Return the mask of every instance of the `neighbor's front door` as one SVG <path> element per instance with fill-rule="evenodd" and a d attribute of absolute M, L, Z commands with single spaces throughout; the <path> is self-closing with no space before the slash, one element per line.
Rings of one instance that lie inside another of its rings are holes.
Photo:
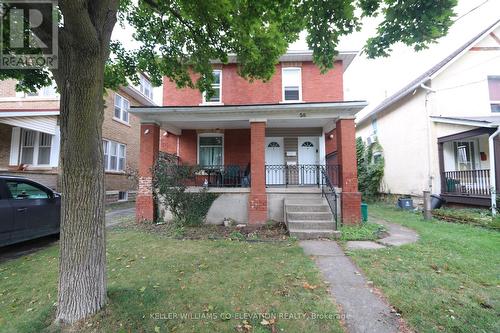
<path fill-rule="evenodd" d="M 284 154 L 284 142 L 283 138 L 277 137 L 266 137 L 265 144 L 265 153 L 266 175 L 266 185 L 282 185 L 285 183 Z"/>
<path fill-rule="evenodd" d="M 298 137 L 298 154 L 299 174 L 300 184 L 305 185 L 313 185 L 318 184 L 318 179 L 319 175 L 318 171 L 318 167 L 319 137 Z"/>

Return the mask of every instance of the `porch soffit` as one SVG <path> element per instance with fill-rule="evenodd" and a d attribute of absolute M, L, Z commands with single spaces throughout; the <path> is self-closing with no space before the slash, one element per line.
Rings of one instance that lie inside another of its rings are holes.
<path fill-rule="evenodd" d="M 467 131 L 458 133 L 438 138 L 438 143 L 443 143 L 451 141 L 464 139 L 477 136 L 486 134 L 491 135 L 494 131 L 495 133 L 495 128 L 491 128 L 482 127 L 474 129 Z"/>
<path fill-rule="evenodd" d="M 181 129 L 212 128 L 248 128 L 250 119 L 258 118 L 267 120 L 267 127 L 320 127 L 331 126 L 332 121 L 339 119 L 354 119 L 356 113 L 365 106 L 366 102 L 336 102 L 334 103 L 314 103 L 280 104 L 252 105 L 184 107 L 134 107 L 129 111 L 139 117 L 143 123 L 152 122 Z"/>

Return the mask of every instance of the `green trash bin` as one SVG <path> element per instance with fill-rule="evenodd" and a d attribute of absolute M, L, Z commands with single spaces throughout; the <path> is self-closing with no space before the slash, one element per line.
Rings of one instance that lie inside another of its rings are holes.
<path fill-rule="evenodd" d="M 368 218 L 368 207 L 366 203 L 361 203 L 361 214 L 362 222 L 365 223 L 367 222 Z"/>

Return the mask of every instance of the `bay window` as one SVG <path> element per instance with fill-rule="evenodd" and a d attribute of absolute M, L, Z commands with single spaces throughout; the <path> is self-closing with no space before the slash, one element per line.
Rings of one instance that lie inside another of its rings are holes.
<path fill-rule="evenodd" d="M 39 132 L 32 130 L 22 129 L 21 132 L 20 158 L 21 164 L 24 164 L 38 166 L 46 166 L 50 165 L 50 161 L 52 141 L 52 135 L 45 133 Z"/>

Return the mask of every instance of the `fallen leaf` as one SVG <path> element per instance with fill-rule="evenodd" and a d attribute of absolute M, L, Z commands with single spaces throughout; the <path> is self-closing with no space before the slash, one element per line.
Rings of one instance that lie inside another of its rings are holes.
<path fill-rule="evenodd" d="M 306 289 L 313 290 L 317 288 L 319 286 L 315 285 L 311 285 L 307 282 L 306 281 L 303 285 L 304 288 Z"/>

